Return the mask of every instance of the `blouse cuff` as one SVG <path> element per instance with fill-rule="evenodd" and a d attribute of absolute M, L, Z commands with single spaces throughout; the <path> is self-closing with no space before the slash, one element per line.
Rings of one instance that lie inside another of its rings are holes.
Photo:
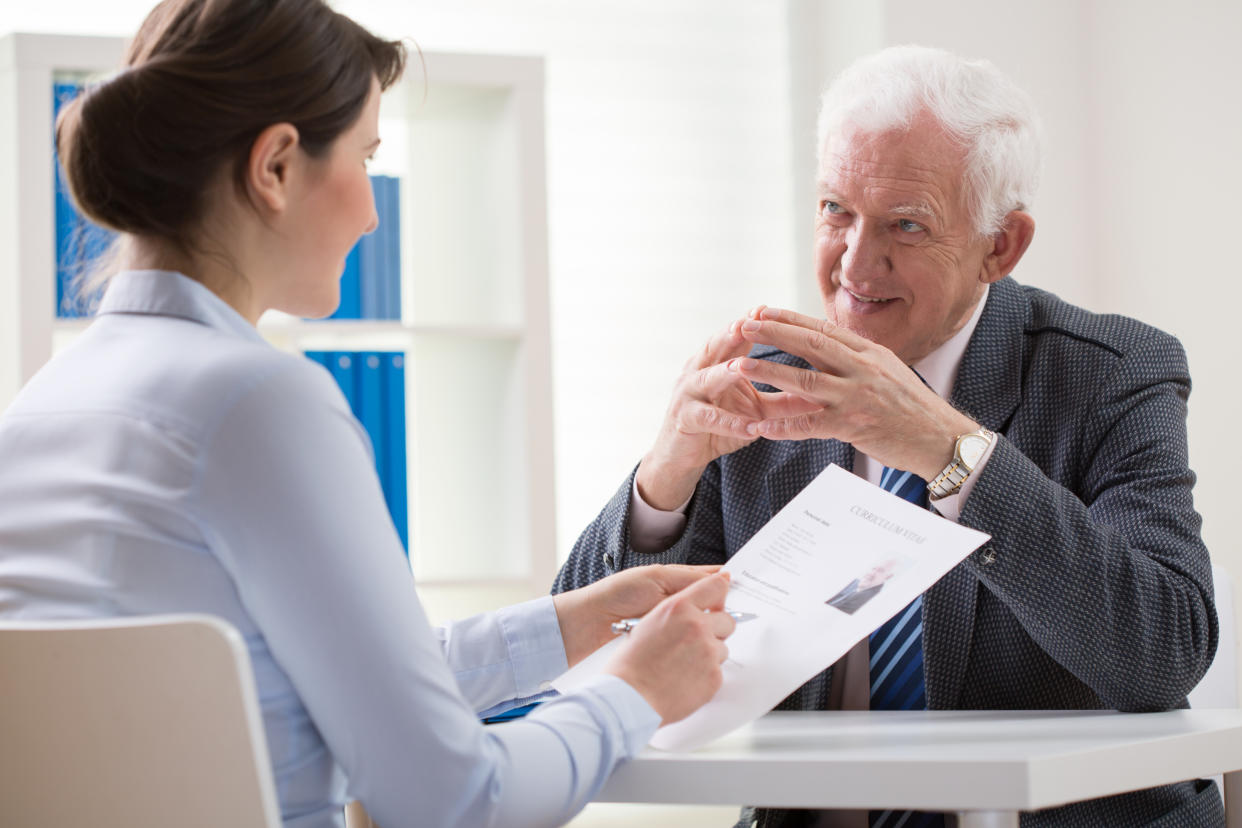
<path fill-rule="evenodd" d="M 611 710 L 620 728 L 624 744 L 624 754 L 626 758 L 633 758 L 645 747 L 661 724 L 661 717 L 635 689 L 620 678 L 607 673 L 594 679 L 576 693 L 586 693 L 594 696 Z"/>
<path fill-rule="evenodd" d="M 497 610 L 496 616 L 510 657 L 517 697 L 522 698 L 536 696 L 549 690 L 551 680 L 568 670 L 568 665 L 558 619 L 553 604 L 553 598 L 549 595 Z"/>

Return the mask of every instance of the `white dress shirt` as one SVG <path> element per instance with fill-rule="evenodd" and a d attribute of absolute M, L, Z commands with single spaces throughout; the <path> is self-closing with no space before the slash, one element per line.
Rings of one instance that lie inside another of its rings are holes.
<path fill-rule="evenodd" d="M 474 713 L 540 694 L 543 683 L 566 668 L 566 656 L 550 597 L 432 630 L 424 614 L 379 486 L 367 437 L 329 374 L 311 361 L 275 350 L 235 311 L 201 284 L 171 272 L 137 271 L 122 273 L 110 284 L 97 319 L 77 341 L 36 374 L 0 420 L 0 619 L 94 618 L 176 612 L 206 612 L 230 621 L 244 635 L 252 659 L 284 824 L 301 828 L 343 825 L 343 802 L 358 797 L 382 826 L 539 826 L 565 821 L 595 794 L 615 765 L 642 749 L 660 718 L 634 689 L 616 677 L 604 677 L 582 693 L 550 700 L 524 720 L 484 728 Z"/>

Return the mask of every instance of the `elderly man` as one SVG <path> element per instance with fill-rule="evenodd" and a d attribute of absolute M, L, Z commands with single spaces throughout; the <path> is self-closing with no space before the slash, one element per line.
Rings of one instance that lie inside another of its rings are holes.
<path fill-rule="evenodd" d="M 653 562 L 724 562 L 826 465 L 833 462 L 915 501 L 925 494 L 940 515 L 991 534 L 992 539 L 838 664 L 799 689 L 782 704 L 783 709 L 889 708 L 924 699 L 930 709 L 1107 709 L 1149 711 L 1179 707 L 1212 661 L 1218 636 L 1209 565 L 1192 502 L 1185 419 L 1190 380 L 1183 350 L 1174 338 L 1128 318 L 1094 315 L 1009 278 L 1033 238 L 1032 200 L 1040 168 L 1037 120 L 1030 99 L 990 65 L 923 48 L 901 46 L 862 60 L 836 80 L 821 103 L 816 244 L 817 275 L 825 319 L 761 307 L 714 338 L 687 364 L 656 442 L 629 479 L 580 538 L 554 589 L 578 587 L 617 569 Z M 1022 826 L 1223 825 L 1216 786 L 1199 780 L 1023 815 Z M 941 824 L 939 815 L 758 812 L 761 826 Z M 900 648 L 912 684 L 892 691 L 875 686 L 894 669 L 875 669 Z"/>

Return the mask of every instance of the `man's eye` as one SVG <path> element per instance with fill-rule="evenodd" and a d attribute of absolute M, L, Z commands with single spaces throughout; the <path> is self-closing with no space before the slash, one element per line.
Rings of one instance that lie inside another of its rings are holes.
<path fill-rule="evenodd" d="M 898 226 L 901 231 L 905 233 L 913 233 L 925 231 L 924 227 L 916 222 L 906 219 L 900 219 L 898 222 Z"/>
<path fill-rule="evenodd" d="M 841 214 L 845 212 L 844 208 L 838 203 L 831 201 L 822 201 L 820 209 L 821 213 L 825 215 L 834 214 Z"/>

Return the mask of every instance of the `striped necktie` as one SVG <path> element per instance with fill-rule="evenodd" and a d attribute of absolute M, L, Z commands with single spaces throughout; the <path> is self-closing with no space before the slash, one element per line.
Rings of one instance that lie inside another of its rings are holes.
<path fill-rule="evenodd" d="M 872 710 L 921 710 L 926 708 L 922 643 L 922 596 L 917 596 L 913 602 L 870 635 L 870 706 Z M 944 823 L 942 814 L 888 810 L 870 812 L 870 828 L 941 828 Z M 926 481 L 911 473 L 885 467 L 881 476 L 880 487 L 926 509 L 927 503 Z"/>

